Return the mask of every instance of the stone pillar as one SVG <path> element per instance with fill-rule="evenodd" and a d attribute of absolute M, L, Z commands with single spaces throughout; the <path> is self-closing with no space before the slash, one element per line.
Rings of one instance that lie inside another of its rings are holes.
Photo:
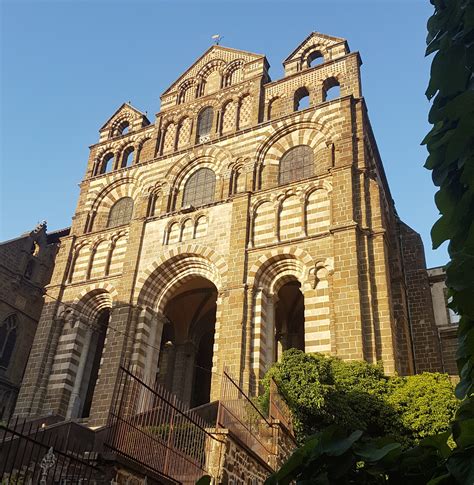
<path fill-rule="evenodd" d="M 176 395 L 179 400 L 189 404 L 191 400 L 191 396 L 194 378 L 194 370 L 196 350 L 192 342 L 187 342 L 176 345 L 176 352 L 174 370 L 172 389 L 172 393 Z"/>
<path fill-rule="evenodd" d="M 356 249 L 358 242 L 358 228 L 353 219 L 353 173 L 352 166 L 348 166 L 333 173 L 333 188 L 331 200 L 332 208 L 332 224 L 330 229 L 332 236 L 334 261 L 334 273 L 332 279 L 332 296 L 337 304 L 334 305 L 335 323 L 334 321 L 336 355 L 347 360 L 364 360 L 362 317 L 361 313 L 359 277 L 360 263 Z"/>
<path fill-rule="evenodd" d="M 62 329 L 64 320 L 56 317 L 56 313 L 58 305 L 55 299 L 46 296 L 44 305 L 35 336 L 15 408 L 15 415 L 21 417 L 34 417 L 44 414 L 43 408 L 45 403 L 47 386 Z"/>
<path fill-rule="evenodd" d="M 331 341 L 330 288 L 329 278 L 333 271 L 332 259 L 328 259 L 325 263 L 321 263 L 317 265 L 315 272 L 311 275 L 314 280 L 306 283 L 302 286 L 302 290 L 304 297 L 305 332 L 305 352 L 314 352 L 331 353 Z"/>
<path fill-rule="evenodd" d="M 103 351 L 98 383 L 95 389 L 89 420 L 89 425 L 100 426 L 106 423 L 109 411 L 112 404 L 113 395 L 120 366 L 131 361 L 134 343 L 134 337 L 139 318 L 139 311 L 132 304 L 136 281 L 136 273 L 138 269 L 138 261 L 140 256 L 144 227 L 144 220 L 133 220 L 129 227 L 129 237 L 123 265 L 122 275 L 116 284 L 117 296 L 112 308 L 105 346 Z"/>
<path fill-rule="evenodd" d="M 176 346 L 171 342 L 166 342 L 161 353 L 160 358 L 158 364 L 158 369 L 157 382 L 168 390 L 172 389 L 174 374 L 176 351 Z"/>

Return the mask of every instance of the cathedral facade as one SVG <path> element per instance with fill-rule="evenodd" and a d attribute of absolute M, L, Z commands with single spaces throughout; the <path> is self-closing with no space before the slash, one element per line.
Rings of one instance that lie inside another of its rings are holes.
<path fill-rule="evenodd" d="M 284 60 L 285 77 L 271 81 L 265 56 L 214 45 L 161 95 L 161 108 L 153 122 L 129 104 L 123 104 L 101 128 L 99 141 L 92 146 L 69 236 L 63 237 L 16 408 L 17 416 L 56 414 L 66 418 L 84 418 L 92 425 L 105 424 L 119 366 L 126 362 L 150 380 L 161 383 L 193 407 L 219 398 L 219 374 L 226 367 L 247 394 L 257 394 L 260 381 L 268 367 L 288 348 L 332 354 L 348 360 L 382 361 L 387 373 L 409 374 L 426 370 L 443 370 L 420 237 L 398 218 L 362 96 L 359 53 L 350 51 L 346 40 L 313 32 Z"/>

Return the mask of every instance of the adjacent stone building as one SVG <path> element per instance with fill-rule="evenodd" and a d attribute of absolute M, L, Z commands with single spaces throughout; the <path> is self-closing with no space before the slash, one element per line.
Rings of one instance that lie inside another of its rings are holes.
<path fill-rule="evenodd" d="M 32 231 L 24 234 L 18 238 L 0 243 L 0 421 L 6 419 L 12 414 L 28 358 L 43 305 L 44 287 L 49 283 L 53 270 L 56 254 L 58 250 L 60 237 L 66 236 L 70 229 L 47 233 L 45 223 L 41 223 Z"/>
<path fill-rule="evenodd" d="M 459 316 L 454 313 L 454 311 L 448 308 L 448 290 L 446 284 L 446 273 L 444 267 L 436 267 L 427 269 L 431 291 L 435 320 L 441 348 L 444 372 L 457 378 L 458 372 L 456 361 L 457 339 L 457 335 L 459 320 Z"/>
<path fill-rule="evenodd" d="M 101 128 L 99 141 L 92 146 L 70 233 L 62 240 L 16 409 L 18 416 L 56 414 L 66 418 L 80 418 L 95 426 L 105 424 L 120 363 L 128 362 L 148 378 L 163 384 L 194 407 L 219 397 L 219 374 L 225 366 L 247 393 L 254 394 L 265 371 L 289 347 L 334 354 L 349 360 L 383 361 L 386 372 L 406 374 L 442 369 L 441 358 L 420 236 L 398 219 L 362 95 L 360 74 L 361 58 L 344 39 L 312 32 L 284 61 L 285 77 L 271 81 L 265 56 L 215 45 L 210 48 L 161 95 L 161 108 L 153 122 L 129 104 L 123 104 Z"/>

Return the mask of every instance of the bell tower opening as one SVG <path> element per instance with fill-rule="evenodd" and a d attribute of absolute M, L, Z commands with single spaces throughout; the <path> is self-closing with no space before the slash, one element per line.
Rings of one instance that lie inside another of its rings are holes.
<path fill-rule="evenodd" d="M 305 347 L 304 336 L 304 297 L 300 289 L 301 285 L 298 281 L 290 281 L 282 286 L 278 292 L 275 307 L 275 342 L 276 356 L 275 360 L 280 360 L 282 353 L 288 349 L 293 348 L 304 351 Z"/>
<path fill-rule="evenodd" d="M 196 276 L 188 280 L 176 289 L 171 298 L 165 306 L 164 314 L 168 322 L 164 325 L 158 369 L 157 381 L 166 387 L 183 401 L 194 407 L 210 402 L 212 369 L 216 312 L 217 289 L 210 281 L 200 276 Z"/>

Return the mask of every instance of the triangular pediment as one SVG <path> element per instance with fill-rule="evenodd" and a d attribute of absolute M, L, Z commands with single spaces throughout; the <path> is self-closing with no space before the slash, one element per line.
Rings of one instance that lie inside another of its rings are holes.
<path fill-rule="evenodd" d="M 142 126 L 146 126 L 150 123 L 146 115 L 128 103 L 123 103 L 114 113 L 104 124 L 100 129 L 100 131 L 106 130 L 116 123 L 119 120 L 125 119 L 131 123 L 138 124 Z"/>
<path fill-rule="evenodd" d="M 201 56 L 164 92 L 162 96 L 165 96 L 178 89 L 181 84 L 188 80 L 196 78 L 205 69 L 208 64 L 215 63 L 222 63 L 223 68 L 235 61 L 241 60 L 245 64 L 254 61 L 265 59 L 265 56 L 241 50 L 220 46 L 222 45 L 213 45 Z"/>
<path fill-rule="evenodd" d="M 338 45 L 342 43 L 346 43 L 346 40 L 344 38 L 327 35 L 316 32 L 312 32 L 308 37 L 301 42 L 296 48 L 283 62 L 284 65 L 292 61 L 300 58 L 305 51 L 312 47 L 323 47 L 326 49 L 332 46 Z"/>

